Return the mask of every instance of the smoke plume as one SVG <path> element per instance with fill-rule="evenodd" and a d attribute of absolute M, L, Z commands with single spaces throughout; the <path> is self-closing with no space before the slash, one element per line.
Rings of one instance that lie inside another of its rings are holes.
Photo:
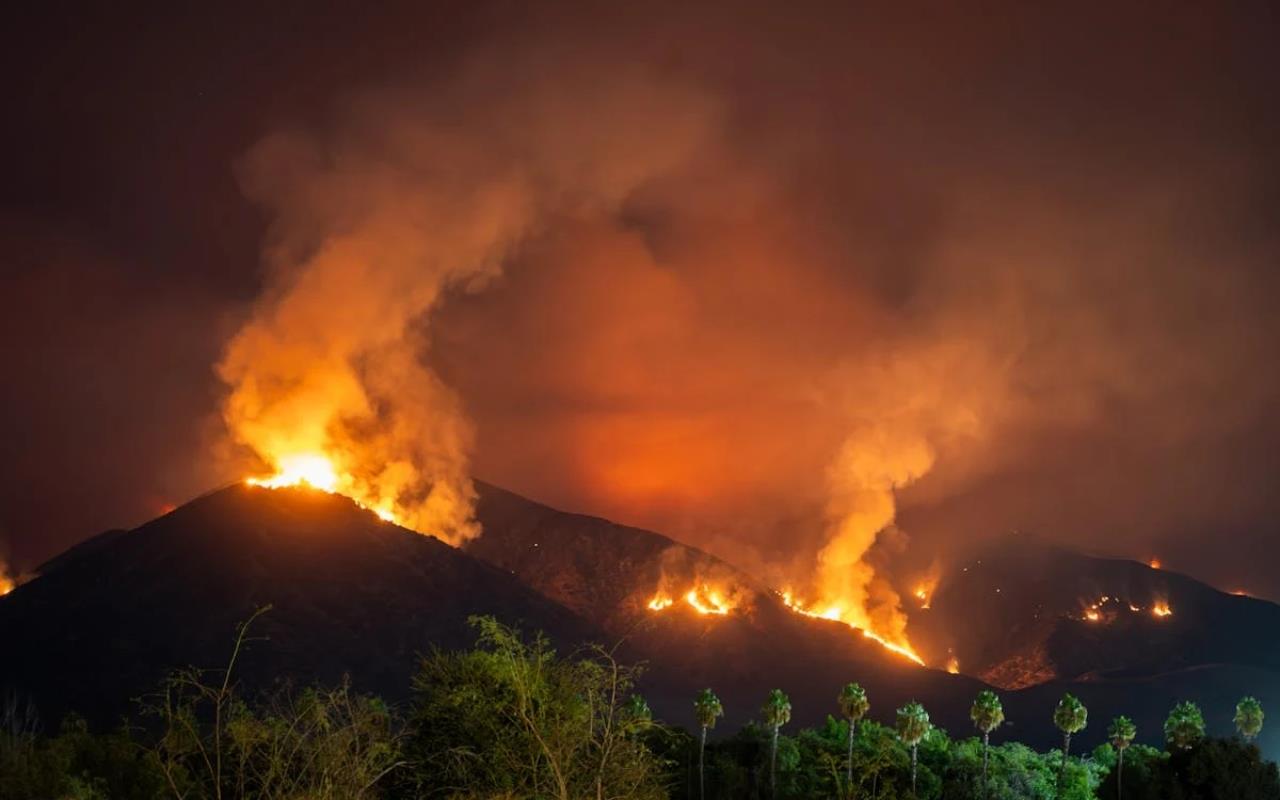
<path fill-rule="evenodd" d="M 267 258 L 271 286 L 227 348 L 218 373 L 230 388 L 223 414 L 234 437 L 274 471 L 301 460 L 326 459 L 332 466 L 332 487 L 412 529 L 457 543 L 477 535 L 470 470 L 473 430 L 454 391 L 427 365 L 433 314 L 451 292 L 471 291 L 490 283 L 525 240 L 560 215 L 588 218 L 609 214 L 631 193 L 689 156 L 707 124 L 705 106 L 639 78 L 600 88 L 568 82 L 505 91 L 483 70 L 440 93 L 407 90 L 363 97 L 352 104 L 331 136 L 280 134 L 265 140 L 246 158 L 242 170 L 245 189 L 274 216 Z M 557 112 L 571 103 L 593 107 L 593 117 Z"/>

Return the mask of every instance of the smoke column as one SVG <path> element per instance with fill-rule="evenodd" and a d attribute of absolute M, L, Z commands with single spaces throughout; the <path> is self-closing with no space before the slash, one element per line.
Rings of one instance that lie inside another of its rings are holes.
<path fill-rule="evenodd" d="M 458 543 L 478 535 L 469 467 L 473 432 L 456 394 L 426 365 L 432 314 L 453 291 L 475 291 L 499 276 L 504 260 L 556 216 L 591 218 L 609 215 L 631 192 L 688 157 L 708 126 L 707 104 L 694 95 L 667 90 L 639 77 L 599 87 L 568 78 L 511 92 L 477 69 L 452 86 L 365 96 L 352 103 L 331 137 L 279 133 L 261 142 L 241 165 L 245 190 L 271 213 L 274 222 L 267 252 L 268 288 L 227 348 L 217 372 L 230 388 L 223 415 L 234 438 L 274 471 L 320 455 L 333 465 L 334 489 L 412 529 Z M 593 108 L 589 120 L 569 108 Z"/>

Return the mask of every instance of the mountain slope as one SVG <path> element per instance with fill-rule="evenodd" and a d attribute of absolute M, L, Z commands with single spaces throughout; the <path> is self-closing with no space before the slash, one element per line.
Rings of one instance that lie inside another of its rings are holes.
<path fill-rule="evenodd" d="M 952 648 L 965 671 L 1004 688 L 1019 688 L 1057 679 L 1137 678 L 1219 663 L 1280 671 L 1280 642 L 1262 632 L 1280 628 L 1280 606 L 1261 600 L 1224 593 L 1185 576 L 1126 560 L 1095 558 L 1066 551 L 1023 536 L 1005 539 L 945 578 L 931 598 L 930 609 L 913 613 L 912 635 L 933 653 Z"/>
<path fill-rule="evenodd" d="M 431 647 L 468 647 L 474 639 L 466 620 L 471 614 L 491 614 L 570 642 L 597 637 L 594 629 L 579 617 L 496 570 L 437 540 L 386 524 L 341 497 L 305 490 L 270 490 L 233 486 L 204 496 L 130 532 L 111 532 L 46 564 L 41 576 L 0 601 L 0 641 L 11 643 L 18 656 L 0 659 L 0 684 L 33 696 L 46 718 L 54 720 L 70 709 L 102 722 L 130 709 L 129 699 L 154 688 L 166 670 L 190 664 L 213 668 L 225 663 L 237 624 L 265 603 L 273 606 L 252 631 L 271 640 L 252 642 L 242 661 L 240 675 L 252 686 L 264 687 L 279 676 L 299 682 L 338 680 L 348 672 L 358 686 L 398 700 L 405 696 L 417 654 Z"/>

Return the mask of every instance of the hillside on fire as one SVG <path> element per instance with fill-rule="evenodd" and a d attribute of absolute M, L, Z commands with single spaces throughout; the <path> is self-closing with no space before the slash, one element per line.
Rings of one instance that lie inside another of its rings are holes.
<path fill-rule="evenodd" d="M 915 700 L 928 706 L 934 722 L 951 731 L 968 726 L 968 699 L 986 685 L 1002 692 L 1010 727 L 1028 744 L 1050 746 L 1056 735 L 1036 722 L 1055 696 L 1069 689 L 1103 714 L 1126 713 L 1153 739 L 1166 709 L 1183 698 L 1203 702 L 1211 731 L 1228 731 L 1232 698 L 1244 694 L 1280 701 L 1280 675 L 1273 641 L 1249 634 L 1280 623 L 1280 606 L 1219 592 L 1187 578 L 1135 563 L 1099 560 L 1053 551 L 1021 537 L 941 578 L 925 609 L 914 610 L 909 631 L 921 654 L 898 652 L 855 629 L 795 607 L 784 592 L 732 565 L 655 533 L 548 507 L 481 483 L 477 517 L 485 532 L 459 549 L 384 521 L 345 498 L 305 487 L 272 489 L 240 484 L 215 491 L 132 531 L 107 533 L 67 552 L 0 601 L 0 639 L 20 644 L 21 657 L 0 662 L 0 685 L 32 701 L 50 721 L 73 711 L 100 725 L 117 719 L 172 668 L 216 663 L 237 623 L 265 604 L 273 607 L 254 631 L 270 643 L 247 649 L 238 669 L 245 686 L 260 692 L 283 680 L 300 685 L 350 678 L 354 687 L 402 703 L 419 657 L 434 650 L 463 648 L 475 641 L 467 618 L 486 614 L 529 633 L 542 632 L 567 651 L 589 642 L 616 648 L 619 657 L 646 667 L 636 682 L 658 717 L 687 725 L 691 694 L 713 685 L 725 702 L 725 723 L 738 727 L 753 718 L 756 699 L 775 686 L 788 686 L 795 721 L 817 725 L 830 711 L 832 691 L 855 678 L 888 709 Z M 1091 747 L 1106 737 L 1096 728 L 1080 735 Z M 1007 681 L 1012 665 L 1035 665 Z"/>

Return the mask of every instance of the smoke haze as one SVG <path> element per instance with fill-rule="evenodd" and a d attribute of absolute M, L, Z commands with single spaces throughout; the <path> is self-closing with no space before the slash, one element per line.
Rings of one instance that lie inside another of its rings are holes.
<path fill-rule="evenodd" d="M 32 563 L 100 527 L 136 522 L 217 482 L 270 468 L 280 453 L 326 445 L 347 452 L 356 493 L 456 542 L 470 535 L 471 474 L 558 506 L 656 528 L 820 600 L 851 598 L 880 630 L 893 630 L 900 594 L 933 563 L 1011 529 L 1031 530 L 1071 545 L 1163 561 L 1233 588 L 1280 594 L 1280 583 L 1242 553 L 1267 544 L 1274 529 L 1278 389 L 1274 212 L 1279 174 L 1271 11 L 1109 9 L 1072 15 L 1014 5 L 981 15 L 931 9 L 926 30 L 918 13 L 815 7 L 808 13 L 749 3 L 734 9 L 522 11 L 498 5 L 426 19 L 407 9 L 387 10 L 328 40 L 321 30 L 275 57 L 242 55 L 249 80 L 222 85 L 195 65 L 202 43 L 186 56 L 165 39 L 138 43 L 139 58 L 213 94 L 171 124 L 191 150 L 157 155 L 138 143 L 154 124 L 116 122 L 92 146 L 120 156 L 130 175 L 49 177 L 57 151 L 18 176 L 4 208 L 16 279 L 6 301 L 6 359 L 23 377 L 4 405 L 12 453 L 3 524 L 18 563 Z M 103 221 L 75 203 L 124 181 L 144 201 Z M 80 451 L 122 451 L 141 441 L 124 469 L 104 470 Z M 97 408 L 49 402 L 77 384 L 109 398 Z M 98 499 L 74 513 L 56 508 L 66 481 Z M 73 363 L 68 350 L 104 336 L 99 363 Z M 62 439 L 60 420 L 74 416 L 100 432 Z M 132 362 L 174 364 L 155 371 L 111 366 L 122 347 Z M 111 291 L 89 291 L 83 275 L 103 276 Z M 70 279 L 50 284 L 50 260 Z M 68 132 L 68 153 L 89 146 Z"/>

